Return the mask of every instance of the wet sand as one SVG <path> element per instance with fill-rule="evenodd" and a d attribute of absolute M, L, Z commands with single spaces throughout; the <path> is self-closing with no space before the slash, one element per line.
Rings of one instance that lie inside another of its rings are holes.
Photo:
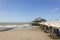
<path fill-rule="evenodd" d="M 53 40 L 51 38 L 47 36 L 47 34 L 40 30 L 8 30 L 10 31 L 6 31 L 0 32 L 0 40 Z"/>

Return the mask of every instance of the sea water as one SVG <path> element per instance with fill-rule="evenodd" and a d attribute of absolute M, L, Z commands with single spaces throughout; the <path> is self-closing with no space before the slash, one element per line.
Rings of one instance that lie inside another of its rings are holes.
<path fill-rule="evenodd" d="M 0 26 L 0 30 L 5 30 L 10 28 L 14 28 L 10 30 L 15 30 L 26 29 L 35 29 L 39 26 L 32 26 L 28 24 L 23 24 L 25 25 L 12 25 Z"/>

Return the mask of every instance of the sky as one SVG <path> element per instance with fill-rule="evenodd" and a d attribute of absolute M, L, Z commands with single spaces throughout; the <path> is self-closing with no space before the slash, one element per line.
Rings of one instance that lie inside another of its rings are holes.
<path fill-rule="evenodd" d="M 35 19 L 36 18 L 40 17 L 45 19 L 48 20 L 60 20 L 60 0 L 0 0 L 0 22 L 29 22 Z"/>

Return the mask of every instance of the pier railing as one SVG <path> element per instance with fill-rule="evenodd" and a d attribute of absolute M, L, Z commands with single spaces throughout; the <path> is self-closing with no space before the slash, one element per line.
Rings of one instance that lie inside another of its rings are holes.
<path fill-rule="evenodd" d="M 54 38 L 55 36 L 55 35 L 59 37 L 60 39 L 60 20 L 59 22 L 57 21 L 49 21 L 51 22 L 46 21 L 48 22 L 43 22 L 39 23 L 42 30 L 43 28 L 44 32 L 47 32 L 48 29 L 49 32 L 51 37 Z"/>

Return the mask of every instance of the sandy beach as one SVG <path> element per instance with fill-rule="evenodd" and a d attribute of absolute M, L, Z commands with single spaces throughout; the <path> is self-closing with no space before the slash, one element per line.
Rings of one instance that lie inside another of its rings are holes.
<path fill-rule="evenodd" d="M 51 38 L 46 35 L 48 34 L 46 34 L 40 30 L 10 30 L 8 31 L 0 32 L 0 40 L 53 40 Z"/>

